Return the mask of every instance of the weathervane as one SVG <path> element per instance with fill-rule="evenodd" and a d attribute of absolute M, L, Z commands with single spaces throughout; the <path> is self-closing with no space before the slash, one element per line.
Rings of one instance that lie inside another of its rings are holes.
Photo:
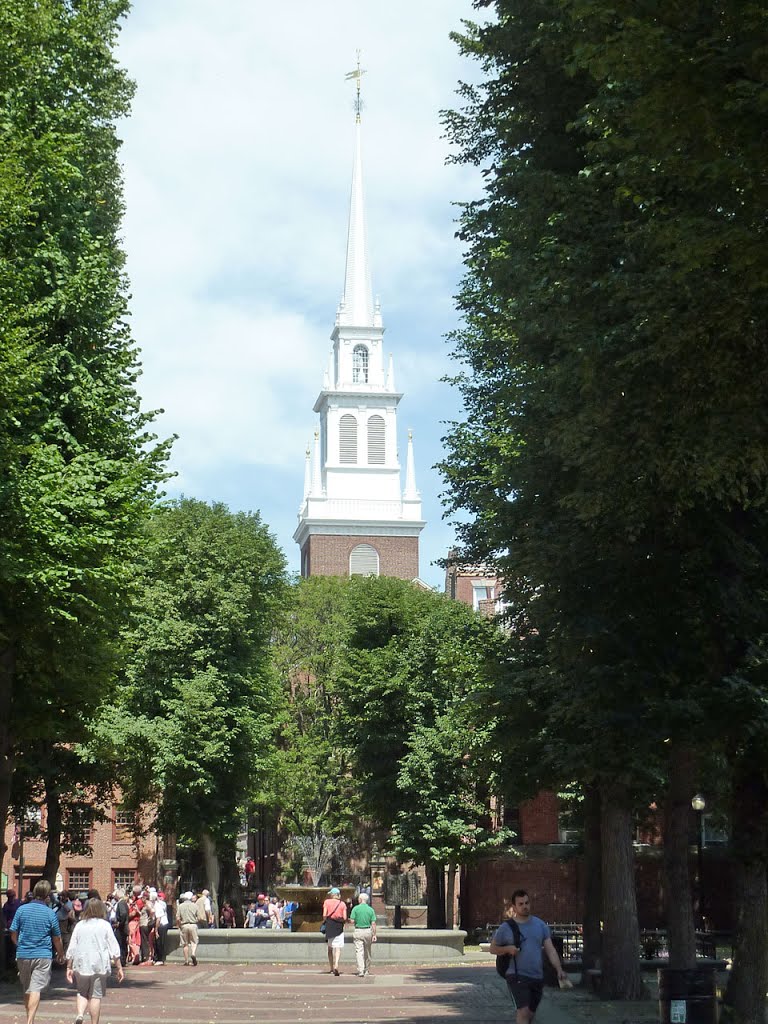
<path fill-rule="evenodd" d="M 356 95 L 355 104 L 356 122 L 360 123 L 362 106 L 361 93 L 361 81 L 362 75 L 366 73 L 365 69 L 362 69 L 360 65 L 360 58 L 361 52 L 358 48 L 356 52 L 357 58 L 357 66 L 355 70 L 350 72 L 345 75 L 345 80 L 356 80 Z"/>

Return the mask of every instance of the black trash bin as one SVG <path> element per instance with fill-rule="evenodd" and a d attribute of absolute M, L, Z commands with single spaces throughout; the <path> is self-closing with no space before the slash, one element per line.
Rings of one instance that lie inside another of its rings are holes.
<path fill-rule="evenodd" d="M 717 1024 L 718 1014 L 715 969 L 710 965 L 701 965 L 691 969 L 660 968 L 658 972 L 659 992 L 659 1011 L 661 1024 Z"/>
<path fill-rule="evenodd" d="M 557 987 L 559 983 L 556 971 L 545 954 L 543 952 L 543 959 L 544 981 L 545 985 Z M 552 942 L 559 955 L 562 963 L 564 950 L 564 939 L 562 935 L 552 934 L 551 936 Z"/>

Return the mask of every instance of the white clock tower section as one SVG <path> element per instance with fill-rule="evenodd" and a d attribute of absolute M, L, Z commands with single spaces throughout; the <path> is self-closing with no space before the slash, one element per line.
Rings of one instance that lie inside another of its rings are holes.
<path fill-rule="evenodd" d="M 359 89 L 361 68 L 347 76 L 357 78 L 358 100 L 355 128 L 355 145 L 344 288 L 331 337 L 333 345 L 322 388 L 313 409 L 319 416 L 319 429 L 306 455 L 305 492 L 294 537 L 302 551 L 302 576 L 321 575 L 377 574 L 415 579 L 418 575 L 418 538 L 423 526 L 420 494 L 416 488 L 412 437 L 408 436 L 405 487 L 401 489 L 401 472 L 397 442 L 397 407 L 403 395 L 396 390 L 392 356 L 386 362 L 383 347 L 384 330 L 379 302 L 374 302 L 369 268 L 363 194 Z"/>

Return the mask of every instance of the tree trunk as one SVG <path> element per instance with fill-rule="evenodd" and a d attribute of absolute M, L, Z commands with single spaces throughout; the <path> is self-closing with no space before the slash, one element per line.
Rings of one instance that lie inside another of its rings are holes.
<path fill-rule="evenodd" d="M 448 866 L 446 903 L 447 907 L 446 922 L 446 926 L 449 930 L 454 928 L 456 915 L 455 910 L 456 874 L 457 869 L 455 863 L 449 863 Z"/>
<path fill-rule="evenodd" d="M 45 777 L 44 781 L 46 796 L 46 829 L 47 837 L 46 857 L 42 877 L 50 883 L 52 889 L 56 889 L 56 877 L 59 870 L 61 856 L 62 834 L 62 815 L 60 793 L 54 780 L 50 777 Z"/>
<path fill-rule="evenodd" d="M 429 862 L 425 865 L 427 884 L 427 927 L 433 929 L 446 929 L 444 878 L 444 868 L 443 863 Z"/>
<path fill-rule="evenodd" d="M 669 968 L 685 969 L 694 968 L 696 961 L 695 925 L 691 895 L 690 850 L 691 800 L 694 794 L 695 778 L 695 762 L 692 750 L 681 744 L 674 744 L 670 750 L 669 783 L 664 808 L 663 846 L 665 879 L 665 913 L 668 932 Z"/>
<path fill-rule="evenodd" d="M 768 788 L 756 756 L 746 753 L 736 768 L 734 780 L 731 846 L 736 863 L 735 894 L 736 924 L 734 940 L 734 960 L 725 996 L 728 1015 L 723 1017 L 738 1024 L 763 1024 L 765 1019 L 766 993 L 768 989 L 768 888 L 766 874 L 768 858 Z"/>
<path fill-rule="evenodd" d="M 14 767 L 14 755 L 10 729 L 12 718 L 16 663 L 14 646 L 10 645 L 0 650 L 0 863 L 2 863 L 7 848 L 5 837 Z M 6 943 L 7 939 L 2 916 L 0 914 L 0 969 L 4 969 L 6 962 Z M 8 885 L 15 887 L 12 868 Z"/>
<path fill-rule="evenodd" d="M 236 924 L 239 927 L 243 925 L 243 891 L 240 883 L 240 879 L 236 856 L 235 844 L 233 842 L 221 845 L 220 878 L 220 901 L 229 900 L 235 912 Z"/>
<path fill-rule="evenodd" d="M 641 977 L 639 951 L 640 946 L 634 871 L 634 854 L 632 841 L 633 821 L 630 799 L 625 787 L 618 784 L 602 783 L 601 788 L 602 861 L 602 899 L 604 923 L 603 934 L 601 994 L 606 999 L 633 1000 L 647 998 L 647 991 Z"/>
<path fill-rule="evenodd" d="M 203 833 L 201 837 L 201 845 L 205 868 L 205 875 L 210 893 L 214 925 L 218 925 L 219 916 L 218 897 L 220 877 L 220 868 L 216 844 L 210 833 Z"/>
<path fill-rule="evenodd" d="M 599 967 L 601 962 L 602 879 L 601 860 L 601 810 L 599 789 L 595 784 L 584 786 L 584 899 L 582 915 L 583 941 L 583 960 L 582 983 L 585 987 L 591 985 L 587 970 Z"/>

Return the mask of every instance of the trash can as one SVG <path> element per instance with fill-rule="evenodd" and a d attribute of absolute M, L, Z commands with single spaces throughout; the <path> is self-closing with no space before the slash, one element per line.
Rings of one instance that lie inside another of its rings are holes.
<path fill-rule="evenodd" d="M 689 969 L 660 968 L 658 972 L 659 992 L 659 1011 L 661 1024 L 718 1024 L 718 1009 L 715 970 L 713 965 L 702 965 Z"/>
<path fill-rule="evenodd" d="M 559 985 L 557 973 L 547 957 L 543 954 L 544 985 L 555 987 Z M 562 935 L 552 934 L 551 936 L 552 942 L 562 962 L 564 950 L 564 939 Z"/>

